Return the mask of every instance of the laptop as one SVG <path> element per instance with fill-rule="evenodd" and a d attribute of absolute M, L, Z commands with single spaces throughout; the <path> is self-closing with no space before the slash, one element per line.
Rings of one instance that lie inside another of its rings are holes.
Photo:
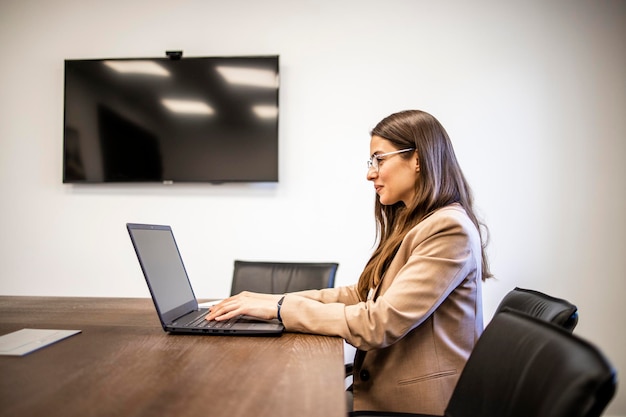
<path fill-rule="evenodd" d="M 213 335 L 280 335 L 285 327 L 277 320 L 263 320 L 248 316 L 240 316 L 228 321 L 208 321 L 204 318 L 209 312 L 208 308 L 200 308 L 191 285 L 173 234 L 171 227 L 166 225 L 156 225 L 127 223 L 127 228 L 162 326 L 167 333 L 177 333 Z"/>

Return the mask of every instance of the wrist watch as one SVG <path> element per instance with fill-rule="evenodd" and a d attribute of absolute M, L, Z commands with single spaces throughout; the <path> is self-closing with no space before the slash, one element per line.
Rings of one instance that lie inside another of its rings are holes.
<path fill-rule="evenodd" d="M 278 321 L 282 323 L 281 312 L 281 307 L 284 299 L 284 295 L 283 297 L 281 297 L 277 304 L 277 317 Z"/>

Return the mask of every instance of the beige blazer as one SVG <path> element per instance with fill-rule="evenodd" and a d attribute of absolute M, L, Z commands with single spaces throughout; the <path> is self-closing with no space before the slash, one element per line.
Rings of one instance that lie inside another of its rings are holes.
<path fill-rule="evenodd" d="M 413 228 L 405 238 L 379 286 L 373 290 L 372 298 L 364 302 L 359 302 L 355 286 L 301 292 L 286 295 L 280 312 L 285 326 L 288 331 L 340 336 L 357 348 L 354 375 L 354 410 L 378 410 L 442 415 L 463 367 L 483 328 L 481 285 L 481 244 L 478 232 L 461 205 L 454 204 L 436 211 Z"/>

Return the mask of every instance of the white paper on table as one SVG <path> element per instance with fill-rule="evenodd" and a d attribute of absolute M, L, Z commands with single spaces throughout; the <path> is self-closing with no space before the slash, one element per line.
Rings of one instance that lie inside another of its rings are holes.
<path fill-rule="evenodd" d="M 26 328 L 1 336 L 0 337 L 0 355 L 18 356 L 22 356 L 39 349 L 69 337 L 81 332 L 81 330 L 67 330 L 45 329 L 34 329 Z"/>

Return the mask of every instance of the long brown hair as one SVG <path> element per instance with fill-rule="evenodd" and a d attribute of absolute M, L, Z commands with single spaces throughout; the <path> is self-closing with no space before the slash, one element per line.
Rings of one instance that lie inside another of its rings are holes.
<path fill-rule="evenodd" d="M 369 289 L 377 286 L 409 230 L 435 210 L 454 203 L 460 204 L 465 210 L 481 236 L 482 252 L 482 280 L 491 277 L 485 249 L 487 242 L 483 235 L 487 233 L 487 227 L 480 222 L 474 212 L 472 192 L 457 161 L 453 147 L 447 133 L 438 120 L 428 113 L 417 110 L 409 110 L 393 114 L 380 121 L 371 132 L 371 136 L 378 136 L 389 141 L 398 149 L 415 148 L 419 159 L 420 174 L 416 182 L 416 197 L 407 207 L 402 201 L 391 205 L 382 205 L 377 194 L 375 205 L 375 215 L 377 226 L 377 246 L 360 277 L 357 288 L 361 300 L 365 300 Z M 404 158 L 415 157 L 413 153 L 399 154 Z"/>

